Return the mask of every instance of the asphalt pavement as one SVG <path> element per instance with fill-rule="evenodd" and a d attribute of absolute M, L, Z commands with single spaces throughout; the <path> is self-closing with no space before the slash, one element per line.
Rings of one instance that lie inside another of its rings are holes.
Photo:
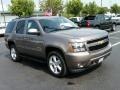
<path fill-rule="evenodd" d="M 50 75 L 46 64 L 43 64 L 26 59 L 25 58 L 22 62 L 18 63 L 13 62 L 10 60 L 9 51 L 5 46 L 4 43 L 4 38 L 0 38 L 0 90 L 120 90 L 120 26 L 118 26 L 116 31 L 109 34 L 110 36 L 110 40 L 112 44 L 112 48 L 113 47 L 111 55 L 104 61 L 102 65 L 85 71 L 73 74 L 70 74 L 70 75 L 63 78 L 57 78 Z"/>

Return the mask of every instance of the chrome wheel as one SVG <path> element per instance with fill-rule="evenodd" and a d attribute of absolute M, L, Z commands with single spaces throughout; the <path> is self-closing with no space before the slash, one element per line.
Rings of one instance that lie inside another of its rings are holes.
<path fill-rule="evenodd" d="M 17 56 L 16 51 L 14 48 L 11 48 L 11 52 L 10 53 L 13 60 L 16 60 Z"/>
<path fill-rule="evenodd" d="M 55 74 L 60 74 L 62 71 L 62 64 L 60 58 L 55 55 L 53 55 L 49 57 L 49 67 L 51 71 Z"/>

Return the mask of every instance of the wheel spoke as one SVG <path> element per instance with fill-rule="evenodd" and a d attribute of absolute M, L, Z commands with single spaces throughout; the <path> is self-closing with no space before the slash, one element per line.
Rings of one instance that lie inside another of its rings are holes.
<path fill-rule="evenodd" d="M 49 65 L 54 65 L 53 61 L 51 60 L 49 63 Z"/>
<path fill-rule="evenodd" d="M 55 73 L 59 73 L 56 66 L 55 68 L 54 66 L 54 71 Z"/>
<path fill-rule="evenodd" d="M 59 65 L 58 64 L 57 68 L 60 72 L 62 69 L 63 68 Z"/>
<path fill-rule="evenodd" d="M 56 56 L 53 56 L 53 58 L 54 64 L 57 60 Z"/>
<path fill-rule="evenodd" d="M 56 61 L 57 65 L 60 65 L 62 63 L 60 62 L 62 61 L 58 60 Z"/>

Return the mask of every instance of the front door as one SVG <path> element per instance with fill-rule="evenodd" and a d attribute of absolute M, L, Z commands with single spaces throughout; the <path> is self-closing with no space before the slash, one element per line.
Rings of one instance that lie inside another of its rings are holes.
<path fill-rule="evenodd" d="M 43 38 L 41 34 L 39 35 L 33 35 L 28 33 L 28 30 L 33 29 L 39 30 L 37 31 L 40 32 L 40 30 L 39 26 L 37 22 L 33 20 L 28 20 L 26 27 L 26 36 L 24 37 L 26 40 L 25 45 L 26 51 L 27 49 L 26 54 L 28 55 L 39 58 L 44 56 L 44 43 Z"/>

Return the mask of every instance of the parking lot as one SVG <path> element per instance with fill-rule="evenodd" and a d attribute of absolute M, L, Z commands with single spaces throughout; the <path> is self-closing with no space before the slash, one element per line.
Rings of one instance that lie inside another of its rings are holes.
<path fill-rule="evenodd" d="M 49 74 L 49 72 L 46 64 L 43 64 L 32 61 L 25 59 L 22 62 L 18 63 L 13 62 L 10 60 L 9 53 L 8 49 L 5 47 L 4 42 L 4 38 L 1 37 L 0 40 L 0 90 L 119 90 L 120 86 L 120 26 L 117 26 L 117 30 L 114 32 L 112 32 L 108 35 L 110 35 L 110 40 L 112 44 L 113 49 L 111 54 L 104 62 L 100 67 L 96 67 L 86 71 L 75 74 L 72 74 L 66 77 L 62 78 L 56 78 Z"/>

